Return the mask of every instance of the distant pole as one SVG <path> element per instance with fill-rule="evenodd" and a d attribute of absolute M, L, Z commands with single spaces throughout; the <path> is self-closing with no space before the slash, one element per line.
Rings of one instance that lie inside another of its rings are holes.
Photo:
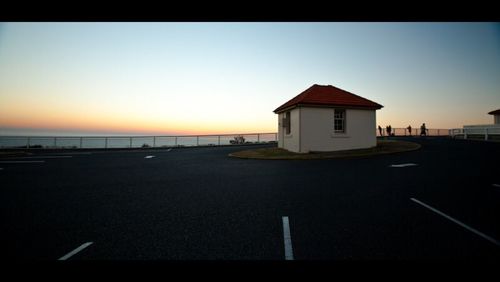
<path fill-rule="evenodd" d="M 199 145 L 199 136 L 197 136 L 197 143 L 196 143 L 198 147 Z"/>
<path fill-rule="evenodd" d="M 107 148 L 108 140 L 107 136 L 106 138 L 105 136 L 105 148 Z"/>
<path fill-rule="evenodd" d="M 153 136 L 153 147 L 156 147 L 156 136 Z"/>
<path fill-rule="evenodd" d="M 82 141 L 83 137 L 80 137 L 80 150 L 82 147 Z"/>
<path fill-rule="evenodd" d="M 56 148 L 57 144 L 57 137 L 54 137 L 54 148 Z"/>
<path fill-rule="evenodd" d="M 178 138 L 179 137 L 175 136 L 175 146 L 177 146 L 178 142 Z"/>
<path fill-rule="evenodd" d="M 30 146 L 30 137 L 28 137 L 27 140 L 27 147 L 29 150 Z"/>
<path fill-rule="evenodd" d="M 132 148 L 132 137 L 130 137 L 130 148 Z"/>
<path fill-rule="evenodd" d="M 218 135 L 218 146 L 220 146 L 220 135 Z"/>
<path fill-rule="evenodd" d="M 485 140 L 488 140 L 488 128 L 485 128 Z"/>
<path fill-rule="evenodd" d="M 260 134 L 257 134 L 257 142 L 260 143 Z"/>

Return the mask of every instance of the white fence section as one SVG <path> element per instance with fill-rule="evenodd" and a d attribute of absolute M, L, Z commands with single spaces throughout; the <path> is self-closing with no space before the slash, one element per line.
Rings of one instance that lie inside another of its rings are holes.
<path fill-rule="evenodd" d="M 230 145 L 253 144 L 277 143 L 277 133 L 252 133 L 250 134 L 231 134 L 209 135 L 194 135 L 172 136 L 0 136 L 0 148 L 64 148 L 69 149 L 92 148 L 149 148 L 172 147 L 199 146 L 215 146 Z"/>
<path fill-rule="evenodd" d="M 493 140 L 500 140 L 500 125 L 494 124 L 492 125 L 475 125 L 465 126 L 461 128 L 450 129 L 450 137 L 458 139 L 470 139 Z"/>

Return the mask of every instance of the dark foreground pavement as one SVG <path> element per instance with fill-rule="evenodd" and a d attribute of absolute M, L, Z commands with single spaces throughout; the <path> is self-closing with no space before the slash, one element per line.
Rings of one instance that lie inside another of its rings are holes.
<path fill-rule="evenodd" d="M 92 244 L 71 256 L 67 260 L 285 260 L 282 216 L 289 218 L 294 260 L 319 260 L 476 261 L 500 262 L 500 246 L 494 243 L 500 241 L 500 143 L 435 138 L 414 138 L 423 147 L 417 151 L 351 160 L 301 160 L 297 161 L 230 159 L 226 154 L 249 147 L 225 147 L 138 151 L 39 153 L 34 158 L 14 159 L 18 161 L 45 161 L 40 163 L 0 163 L 0 193 L 2 257 L 9 260 L 57 260 L 87 242 Z M 457 220 L 461 225 L 416 202 L 412 198 Z M 394 167 L 390 165 L 412 163 L 417 166 Z"/>

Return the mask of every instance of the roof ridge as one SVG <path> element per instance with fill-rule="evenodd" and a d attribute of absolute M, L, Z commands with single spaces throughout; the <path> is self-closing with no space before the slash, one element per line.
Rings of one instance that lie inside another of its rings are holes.
<path fill-rule="evenodd" d="M 332 87 L 348 93 L 355 96 L 369 101 L 374 103 L 379 104 L 373 101 L 358 95 L 343 89 L 337 87 L 332 85 L 328 85 Z"/>
<path fill-rule="evenodd" d="M 281 110 L 301 104 L 331 105 L 359 107 L 371 109 L 381 109 L 383 106 L 375 102 L 350 92 L 332 85 L 324 85 L 314 84 L 300 93 L 273 111 L 276 113 L 280 112 Z"/>

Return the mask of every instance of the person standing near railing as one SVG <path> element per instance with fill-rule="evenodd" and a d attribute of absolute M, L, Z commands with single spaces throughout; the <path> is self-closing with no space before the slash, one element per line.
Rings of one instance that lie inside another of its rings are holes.
<path fill-rule="evenodd" d="M 412 128 L 410 124 L 407 128 L 409 132 L 409 135 L 412 136 L 412 132 L 411 134 Z"/>
<path fill-rule="evenodd" d="M 427 131 L 426 126 L 424 122 L 421 126 L 421 130 L 420 135 L 421 137 L 422 135 L 426 136 L 426 129 Z"/>
<path fill-rule="evenodd" d="M 382 129 L 380 125 L 379 124 L 378 128 L 380 136 L 383 136 Z"/>

